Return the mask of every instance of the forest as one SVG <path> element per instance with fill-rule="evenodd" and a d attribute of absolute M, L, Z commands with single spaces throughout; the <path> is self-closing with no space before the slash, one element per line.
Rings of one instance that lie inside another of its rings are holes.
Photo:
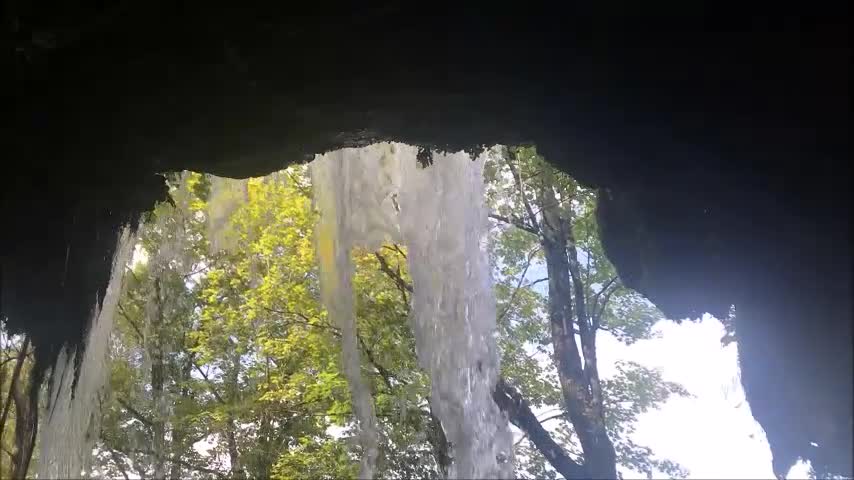
<path fill-rule="evenodd" d="M 108 384 L 100 398 L 89 477 L 127 479 L 197 478 L 337 478 L 357 476 L 361 456 L 351 395 L 343 372 L 339 327 L 329 320 L 320 295 L 316 241 L 317 214 L 312 203 L 312 184 L 307 165 L 297 165 L 261 178 L 237 180 L 186 171 L 169 175 L 170 201 L 158 204 L 141 223 L 132 260 L 127 266 L 109 346 Z M 691 394 L 656 371 L 630 361 L 618 365 L 614 376 L 600 378 L 596 338 L 608 334 L 627 344 L 654 336 L 653 324 L 665 318 L 646 298 L 624 286 L 599 243 L 595 193 L 545 162 L 533 146 L 494 146 L 483 153 L 490 228 L 486 244 L 494 285 L 501 375 L 492 398 L 512 425 L 515 474 L 518 478 L 685 478 L 687 470 L 631 439 L 638 418 L 673 397 Z M 375 251 L 353 250 L 353 286 L 361 373 L 369 388 L 379 433 L 376 478 L 446 478 L 455 452 L 431 403 L 430 377 L 419 366 L 410 322 L 414 285 L 407 268 L 407 247 L 388 242 Z M 27 337 L 0 331 L 0 478 L 31 476 L 38 461 L 38 411 L 48 400 L 45 392 L 36 406 L 27 400 L 33 351 Z"/>

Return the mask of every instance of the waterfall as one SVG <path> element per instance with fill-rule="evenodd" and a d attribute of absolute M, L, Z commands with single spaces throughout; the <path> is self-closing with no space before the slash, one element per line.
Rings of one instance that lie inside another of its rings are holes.
<path fill-rule="evenodd" d="M 434 154 L 433 166 L 420 169 L 414 156 L 401 160 L 400 218 L 403 240 L 408 249 L 408 264 L 414 287 L 413 302 L 414 320 L 413 325 L 420 364 L 430 373 L 432 396 L 436 404 L 437 415 L 453 448 L 454 461 L 449 476 L 456 478 L 509 478 L 513 476 L 511 439 L 507 422 L 492 399 L 492 392 L 498 379 L 499 360 L 494 333 L 496 329 L 496 308 L 489 263 L 486 252 L 487 212 L 484 203 L 483 156 L 473 161 L 465 152 L 449 154 Z"/>
<path fill-rule="evenodd" d="M 499 363 L 495 337 L 495 301 L 485 243 L 488 216 L 484 204 L 483 157 L 473 160 L 464 152 L 448 154 L 435 153 L 432 167 L 419 168 L 416 147 L 384 143 L 358 149 L 345 149 L 317 156 L 311 167 L 315 201 L 320 214 L 317 240 L 323 304 L 342 331 L 343 362 L 360 428 L 360 440 L 364 453 L 360 478 L 371 478 L 377 453 L 377 435 L 371 395 L 361 375 L 352 299 L 350 251 L 355 246 L 378 249 L 383 241 L 401 241 L 409 250 L 407 257 L 414 288 L 412 321 L 419 363 L 431 376 L 431 393 L 438 415 L 452 448 L 453 463 L 448 476 L 455 478 L 509 478 L 513 476 L 512 447 L 508 423 L 491 398 L 498 377 Z"/>
<path fill-rule="evenodd" d="M 354 247 L 378 248 L 386 236 L 390 234 L 392 222 L 383 221 L 386 212 L 377 202 L 391 182 L 378 181 L 378 176 L 370 177 L 371 173 L 378 174 L 379 158 L 396 159 L 375 148 L 362 155 L 362 150 L 342 149 L 316 158 L 311 166 L 311 175 L 314 188 L 314 203 L 320 214 L 317 230 L 317 247 L 320 275 L 321 298 L 330 318 L 341 331 L 342 367 L 350 388 L 354 413 L 359 424 L 359 441 L 363 451 L 359 478 L 372 478 L 378 453 L 377 421 L 374 410 L 371 392 L 361 374 L 361 364 L 355 320 L 353 291 L 351 282 L 353 269 L 349 251 Z"/>
<path fill-rule="evenodd" d="M 208 201 L 207 219 L 208 235 L 212 255 L 223 250 L 233 252 L 237 244 L 237 236 L 231 228 L 231 218 L 238 208 L 248 201 L 248 179 L 232 179 L 209 175 L 210 191 Z"/>
<path fill-rule="evenodd" d="M 65 350 L 60 354 L 55 366 L 49 391 L 51 395 L 47 411 L 42 414 L 43 422 L 37 470 L 37 478 L 81 478 L 89 469 L 93 448 L 99 434 L 99 410 L 107 377 L 107 360 L 109 340 L 113 325 L 114 315 L 121 290 L 123 273 L 134 246 L 134 237 L 126 226 L 118 237 L 110 278 L 103 301 L 94 300 L 94 306 L 81 363 L 79 379 L 72 396 L 72 386 L 76 353 Z"/>

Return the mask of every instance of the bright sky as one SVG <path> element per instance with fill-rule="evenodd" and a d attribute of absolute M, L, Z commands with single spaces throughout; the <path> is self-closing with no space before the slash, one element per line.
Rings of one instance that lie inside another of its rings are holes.
<path fill-rule="evenodd" d="M 676 461 L 689 470 L 691 479 L 773 479 L 770 450 L 763 430 L 752 417 L 739 381 L 736 345 L 721 346 L 720 339 L 724 332 L 723 324 L 708 314 L 699 322 L 685 321 L 680 324 L 665 319 L 655 326 L 661 337 L 626 346 L 604 331 L 598 336 L 599 372 L 605 377 L 615 374 L 614 362 L 622 359 L 661 369 L 664 379 L 682 384 L 695 398 L 671 398 L 659 409 L 642 415 L 633 438 L 637 443 L 651 447 L 658 457 Z M 789 479 L 807 479 L 808 466 L 799 462 L 789 473 Z"/>
<path fill-rule="evenodd" d="M 637 443 L 651 448 L 657 457 L 677 462 L 688 470 L 690 479 L 774 479 L 771 453 L 763 428 L 753 419 L 740 382 L 737 358 L 737 346 L 734 342 L 725 347 L 719 342 L 724 333 L 723 323 L 706 313 L 700 321 L 685 320 L 680 323 L 670 320 L 661 320 L 654 328 L 658 338 L 639 341 L 630 346 L 622 343 L 605 331 L 597 335 L 598 364 L 601 378 L 612 377 L 616 372 L 615 363 L 619 360 L 632 361 L 661 371 L 663 379 L 682 384 L 693 398 L 673 397 L 658 409 L 641 415 L 632 439 Z M 788 480 L 807 479 L 809 465 L 799 462 L 789 471 Z M 526 276 L 529 281 L 546 276 L 544 264 L 533 264 Z M 637 473 L 623 470 L 626 479 L 637 477 Z M 534 288 L 545 294 L 547 289 L 544 283 Z M 553 414 L 553 407 L 542 411 L 544 418 L 546 410 Z M 522 434 L 514 427 L 516 439 Z"/>

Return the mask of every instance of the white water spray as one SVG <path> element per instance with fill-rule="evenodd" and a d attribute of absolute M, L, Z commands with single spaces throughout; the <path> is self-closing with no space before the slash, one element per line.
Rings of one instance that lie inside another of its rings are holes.
<path fill-rule="evenodd" d="M 352 284 L 353 267 L 349 252 L 356 246 L 377 249 L 388 236 L 395 237 L 387 208 L 382 208 L 384 195 L 393 182 L 378 181 L 383 170 L 393 172 L 395 168 L 381 169 L 380 164 L 393 162 L 396 158 L 377 149 L 362 155 L 360 150 L 343 149 L 316 158 L 311 167 L 315 206 L 321 213 L 317 228 L 317 247 L 320 264 L 320 281 L 322 301 L 331 319 L 341 331 L 342 365 L 350 388 L 354 412 L 359 424 L 359 441 L 363 451 L 359 478 L 372 478 L 378 453 L 377 423 L 371 393 L 361 375 L 361 365 L 356 328 Z"/>
<path fill-rule="evenodd" d="M 238 239 L 236 234 L 231 227 L 231 218 L 238 208 L 248 201 L 248 179 L 231 179 L 211 175 L 207 177 L 210 181 L 210 191 L 208 201 L 207 217 L 208 235 L 212 255 L 222 250 L 233 252 L 236 248 Z"/>
<path fill-rule="evenodd" d="M 491 398 L 498 376 L 499 364 L 495 338 L 495 303 L 490 270 L 484 246 L 487 229 L 487 212 L 484 205 L 483 157 L 473 161 L 466 153 L 435 154 L 433 167 L 418 168 L 416 147 L 383 143 L 360 149 L 344 149 L 317 157 L 311 166 L 315 200 L 321 216 L 318 228 L 318 250 L 324 306 L 342 330 L 343 361 L 361 431 L 360 441 L 365 452 L 360 477 L 371 477 L 377 453 L 376 421 L 370 393 L 361 376 L 352 297 L 350 251 L 355 246 L 378 249 L 384 241 L 400 241 L 408 247 L 408 262 L 414 285 L 413 322 L 419 364 L 430 373 L 433 403 L 452 448 L 453 462 L 448 475 L 453 478 L 512 478 L 513 470 L 511 438 L 507 421 Z"/>
<path fill-rule="evenodd" d="M 48 411 L 44 413 L 37 471 L 38 478 L 80 478 L 89 470 L 93 448 L 99 434 L 100 405 L 107 377 L 107 350 L 115 312 L 120 294 L 124 269 L 133 250 L 134 242 L 129 228 L 124 228 L 119 236 L 113 260 L 110 278 L 103 301 L 99 303 L 96 298 L 89 331 L 85 340 L 84 356 L 80 365 L 80 373 L 73 397 L 71 389 L 74 376 L 75 353 L 63 350 L 54 367 Z"/>

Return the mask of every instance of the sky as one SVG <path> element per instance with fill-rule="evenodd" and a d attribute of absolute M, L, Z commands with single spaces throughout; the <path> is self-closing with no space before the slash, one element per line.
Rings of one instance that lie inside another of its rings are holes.
<path fill-rule="evenodd" d="M 687 320 L 679 323 L 669 320 L 660 321 L 654 328 L 661 337 L 640 341 L 627 347 L 605 331 L 597 336 L 600 373 L 603 378 L 615 374 L 614 363 L 618 360 L 634 361 L 646 366 L 660 369 L 665 380 L 681 383 L 694 398 L 671 398 L 660 409 L 641 414 L 633 440 L 652 449 L 659 458 L 666 458 L 679 463 L 689 471 L 689 479 L 773 479 L 770 450 L 763 429 L 752 417 L 739 380 L 736 345 L 721 346 L 720 339 L 724 333 L 724 326 L 715 318 L 706 313 L 700 322 Z M 789 479 L 807 479 L 808 465 L 799 462 L 789 473 Z"/>
<path fill-rule="evenodd" d="M 632 346 L 624 346 L 608 335 L 603 335 L 598 349 L 601 369 L 619 359 L 632 360 L 647 366 L 659 368 L 665 379 L 682 384 L 694 397 L 690 398 L 671 398 L 661 409 L 642 414 L 634 439 L 651 447 L 659 456 L 677 461 L 690 471 L 690 478 L 700 479 L 719 478 L 765 479 L 774 478 L 771 466 L 771 454 L 763 429 L 752 417 L 740 383 L 736 347 L 734 343 L 724 347 L 719 343 L 725 327 L 716 319 L 707 313 L 700 322 L 685 321 L 680 324 L 667 320 L 657 323 L 656 330 L 662 334 L 660 338 L 642 341 Z M 801 463 L 793 469 L 789 478 L 806 478 L 807 467 Z"/>
<path fill-rule="evenodd" d="M 632 361 L 647 367 L 659 369 L 664 380 L 679 383 L 691 394 L 692 398 L 672 397 L 658 409 L 641 414 L 632 438 L 637 443 L 651 448 L 657 457 L 677 462 L 689 471 L 689 479 L 774 479 L 771 452 L 763 429 L 753 418 L 740 382 L 736 342 L 723 346 L 720 341 L 725 332 L 723 324 L 708 312 L 699 319 L 677 322 L 669 319 L 661 320 L 655 325 L 653 338 L 626 345 L 607 332 L 597 333 L 597 353 L 600 376 L 604 379 L 616 375 L 615 363 L 620 360 Z M 800 462 L 790 469 L 787 479 L 792 480 L 807 479 L 809 465 Z M 528 281 L 547 276 L 544 263 L 535 262 L 525 275 Z M 541 418 L 551 416 L 554 408 L 533 411 Z M 637 477 L 637 473 L 622 469 L 626 479 Z M 547 294 L 546 284 L 533 287 L 543 294 Z M 523 434 L 513 427 L 515 439 Z M 583 264 L 585 256 L 581 250 L 579 258 Z"/>

